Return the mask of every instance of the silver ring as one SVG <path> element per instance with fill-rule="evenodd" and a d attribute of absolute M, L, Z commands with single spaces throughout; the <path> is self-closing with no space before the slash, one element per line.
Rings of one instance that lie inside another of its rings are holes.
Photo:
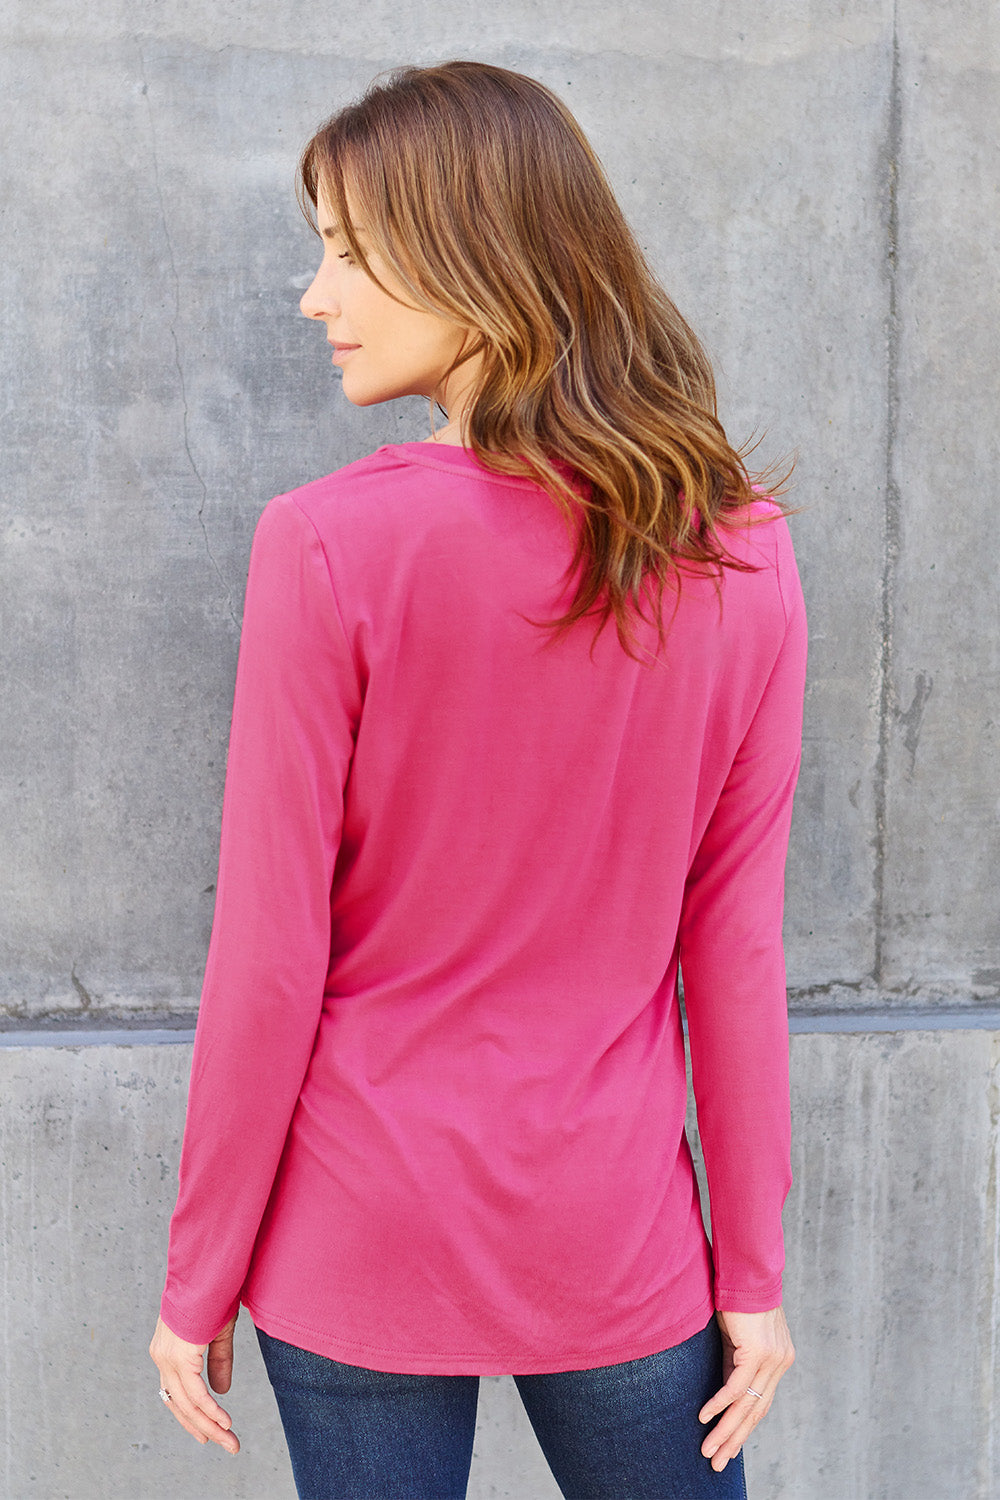
<path fill-rule="evenodd" d="M 753 1389 L 748 1387 L 746 1390 L 745 1394 L 752 1396 L 758 1399 L 762 1399 L 762 1394 Z"/>
<path fill-rule="evenodd" d="M 166 1404 L 170 1404 L 172 1399 L 168 1391 L 161 1386 L 158 1393 L 161 1400 Z"/>

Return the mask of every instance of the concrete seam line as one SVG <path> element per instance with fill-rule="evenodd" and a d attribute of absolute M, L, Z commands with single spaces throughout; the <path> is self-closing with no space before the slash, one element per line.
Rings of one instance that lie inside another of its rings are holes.
<path fill-rule="evenodd" d="M 879 1034 L 897 1032 L 928 1032 L 974 1030 L 993 1032 L 1000 1031 L 1000 1009 L 985 1008 L 981 1011 L 895 1011 L 888 1009 L 875 1012 L 833 1012 L 791 1015 L 789 1019 L 789 1029 L 792 1034 L 833 1033 Z"/>
<path fill-rule="evenodd" d="M 104 1029 L 76 1030 L 0 1031 L 0 1049 L 49 1047 L 73 1049 L 82 1047 L 107 1046 L 190 1045 L 194 1039 L 194 1030 L 138 1029 L 105 1030 Z"/>
<path fill-rule="evenodd" d="M 838 1012 L 793 1015 L 788 1019 L 791 1034 L 834 1033 L 873 1034 L 972 1030 L 1000 1032 L 1000 1008 L 984 1009 L 980 1012 L 960 1011 L 922 1012 L 918 1011 Z M 195 1030 L 138 1029 L 103 1030 L 0 1031 L 0 1049 L 49 1047 L 71 1049 L 99 1046 L 127 1047 L 193 1044 Z"/>

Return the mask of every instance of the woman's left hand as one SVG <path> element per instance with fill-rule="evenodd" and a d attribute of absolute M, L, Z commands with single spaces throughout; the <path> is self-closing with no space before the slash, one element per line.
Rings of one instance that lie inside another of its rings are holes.
<path fill-rule="evenodd" d="M 761 1314 L 718 1310 L 716 1316 L 722 1335 L 725 1384 L 699 1411 L 699 1420 L 706 1424 L 723 1412 L 703 1443 L 701 1450 L 719 1473 L 738 1454 L 744 1442 L 770 1408 L 778 1381 L 794 1362 L 795 1352 L 781 1306 Z"/>
<path fill-rule="evenodd" d="M 230 1416 L 212 1397 L 202 1373 L 206 1349 L 208 1354 L 208 1375 L 212 1388 L 222 1394 L 229 1390 L 232 1374 L 234 1317 L 208 1345 L 197 1345 L 186 1341 L 174 1334 L 160 1318 L 148 1351 L 159 1371 L 161 1395 L 169 1409 L 185 1429 L 201 1443 L 214 1442 L 234 1455 L 240 1450 L 239 1440 L 233 1431 Z"/>

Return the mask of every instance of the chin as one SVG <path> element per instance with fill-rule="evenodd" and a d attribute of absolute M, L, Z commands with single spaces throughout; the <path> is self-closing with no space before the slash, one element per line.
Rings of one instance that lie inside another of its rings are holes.
<path fill-rule="evenodd" d="M 401 393 L 395 390 L 348 389 L 346 381 L 343 386 L 343 392 L 347 400 L 356 407 L 367 407 L 380 404 L 393 399 L 397 399 Z"/>

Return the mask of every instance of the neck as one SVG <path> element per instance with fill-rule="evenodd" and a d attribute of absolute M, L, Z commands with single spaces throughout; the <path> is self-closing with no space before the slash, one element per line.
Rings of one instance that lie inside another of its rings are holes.
<path fill-rule="evenodd" d="M 460 424 L 454 421 L 449 421 L 444 427 L 437 429 L 423 441 L 430 443 L 444 444 L 456 446 L 465 446 L 463 435 Z"/>
<path fill-rule="evenodd" d="M 443 386 L 430 401 L 430 422 L 433 430 L 435 404 L 439 405 L 446 413 L 445 426 L 433 431 L 425 441 L 467 447 L 465 440 L 467 409 L 480 372 L 483 356 L 481 348 L 464 355 L 460 364 L 453 370 Z"/>

